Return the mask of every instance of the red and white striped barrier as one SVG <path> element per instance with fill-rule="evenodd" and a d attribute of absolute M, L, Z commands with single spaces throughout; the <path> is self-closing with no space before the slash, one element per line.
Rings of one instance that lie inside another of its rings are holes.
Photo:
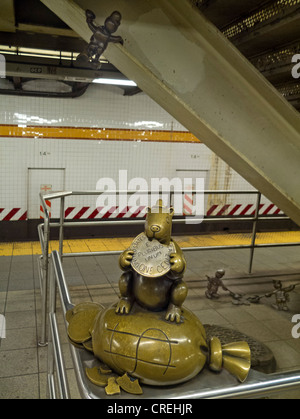
<path fill-rule="evenodd" d="M 0 221 L 20 221 L 27 220 L 27 210 L 20 208 L 16 208 L 10 209 L 0 208 Z"/>
<path fill-rule="evenodd" d="M 186 216 L 190 216 L 194 215 L 195 210 L 193 204 L 193 187 L 194 186 L 190 185 L 186 188 L 187 191 L 184 196 L 183 207 L 183 215 Z"/>
<path fill-rule="evenodd" d="M 223 216 L 254 216 L 256 209 L 256 204 L 234 204 L 230 205 L 212 205 L 207 212 L 207 216 L 216 216 L 218 217 Z M 277 207 L 273 204 L 260 204 L 259 215 L 263 216 L 272 215 L 272 216 L 279 215 L 284 215 L 284 213 Z"/>
<path fill-rule="evenodd" d="M 89 219 L 87 220 L 106 219 L 117 219 L 128 218 L 126 219 L 144 218 L 146 215 L 146 206 L 140 206 L 134 208 L 126 207 L 120 211 L 118 207 L 110 207 L 112 208 L 102 207 L 98 208 L 84 207 L 80 208 L 76 207 L 70 207 L 66 209 L 65 214 L 65 219 L 68 220 Z"/>
<path fill-rule="evenodd" d="M 65 211 L 65 220 L 86 220 L 109 219 L 129 219 L 144 218 L 146 215 L 146 206 L 132 207 L 128 207 L 124 208 L 120 211 L 119 207 L 104 207 L 96 208 L 87 206 L 85 207 L 68 207 Z M 216 217 L 229 216 L 254 216 L 255 214 L 256 204 L 234 204 L 230 205 L 212 205 L 208 210 L 206 216 Z M 28 219 L 26 210 L 21 208 L 14 208 L 10 209 L 0 208 L 0 221 L 19 221 Z M 273 204 L 261 204 L 259 214 L 263 216 L 271 215 L 269 216 L 284 215 L 284 213 L 277 207 Z M 45 201 L 50 215 L 51 216 L 51 201 Z M 41 206 L 41 219 L 44 218 L 44 213 Z M 183 215 L 190 215 L 185 208 Z M 187 205 L 187 200 L 184 201 Z"/>
<path fill-rule="evenodd" d="M 50 219 L 51 217 L 51 201 L 47 200 L 45 200 L 46 207 L 49 214 Z M 40 205 L 40 219 L 44 219 L 45 218 L 44 209 L 42 205 Z"/>
<path fill-rule="evenodd" d="M 127 207 L 120 212 L 118 207 L 105 208 L 103 207 L 96 209 L 89 207 L 84 207 L 80 208 L 76 207 L 68 207 L 65 212 L 65 219 L 69 220 L 84 219 L 98 219 L 143 218 L 146 214 L 146 207 L 131 208 Z M 226 216 L 255 216 L 256 204 L 234 204 L 232 205 L 212 205 L 207 212 L 206 216 L 219 216 L 217 217 Z M 270 215 L 285 215 L 282 211 L 273 204 L 261 204 L 259 214 L 263 216 Z M 183 213 L 183 215 L 191 215 L 192 202 L 188 201 L 190 197 L 189 194 L 185 198 L 185 203 Z"/>

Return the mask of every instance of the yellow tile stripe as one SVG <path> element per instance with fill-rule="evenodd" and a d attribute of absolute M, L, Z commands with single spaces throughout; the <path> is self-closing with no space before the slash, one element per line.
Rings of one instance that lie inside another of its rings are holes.
<path fill-rule="evenodd" d="M 251 245 L 251 233 L 247 234 L 215 234 L 173 237 L 181 247 L 221 246 L 247 245 Z M 79 253 L 121 250 L 128 248 L 133 240 L 132 238 L 112 238 L 108 239 L 98 239 L 64 240 L 64 253 Z M 0 243 L 0 256 L 36 255 L 42 254 L 39 242 L 19 242 L 17 243 Z M 286 232 L 258 233 L 256 244 L 285 243 L 300 243 L 300 231 Z M 50 241 L 50 252 L 59 249 L 59 241 Z"/>
<path fill-rule="evenodd" d="M 130 130 L 98 128 L 78 127 L 57 127 L 35 126 L 20 127 L 13 125 L 0 125 L 0 137 L 36 138 L 61 139 L 70 139 L 114 141 L 134 141 L 167 142 L 201 143 L 192 133 L 182 131 L 170 131 L 148 130 Z"/>

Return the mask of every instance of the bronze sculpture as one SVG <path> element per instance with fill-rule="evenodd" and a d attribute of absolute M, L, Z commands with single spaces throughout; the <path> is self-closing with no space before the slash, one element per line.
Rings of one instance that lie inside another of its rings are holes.
<path fill-rule="evenodd" d="M 273 295 L 275 298 L 275 303 L 271 307 L 279 311 L 289 311 L 289 308 L 287 304 L 290 300 L 290 296 L 289 293 L 295 290 L 296 287 L 300 285 L 299 283 L 285 287 L 283 287 L 282 281 L 278 280 L 273 280 L 274 291 L 263 295 L 256 295 L 250 296 L 246 298 L 240 298 L 241 303 L 247 304 L 247 302 L 250 304 L 259 304 L 263 298 L 271 298 Z"/>
<path fill-rule="evenodd" d="M 114 11 L 105 21 L 104 25 L 100 26 L 96 25 L 94 21 L 96 17 L 94 13 L 90 10 L 86 10 L 86 20 L 89 27 L 92 30 L 93 34 L 88 45 L 84 51 L 78 56 L 76 60 L 78 64 L 83 64 L 91 66 L 96 69 L 100 69 L 100 64 L 99 60 L 101 56 L 107 47 L 110 42 L 123 44 L 123 37 L 111 35 L 117 30 L 120 25 L 122 16 L 119 11 Z"/>
<path fill-rule="evenodd" d="M 284 288 L 282 282 L 278 280 L 273 280 L 274 291 L 271 293 L 265 295 L 265 297 L 269 298 L 273 296 L 274 294 L 275 298 L 275 304 L 272 304 L 272 307 L 280 311 L 288 311 L 289 309 L 287 305 L 288 302 L 290 301 L 289 294 L 291 292 L 296 288 L 296 285 L 292 285 Z"/>
<path fill-rule="evenodd" d="M 221 287 L 224 291 L 228 292 L 231 297 L 233 298 L 232 303 L 235 305 L 250 305 L 249 301 L 248 301 L 240 294 L 235 293 L 229 289 L 228 288 L 223 282 L 222 278 L 223 278 L 225 274 L 225 270 L 224 269 L 220 269 L 216 271 L 215 277 L 210 277 L 206 275 L 208 282 L 207 287 L 207 291 L 206 289 L 205 294 L 206 298 L 211 299 L 218 299 L 221 297 L 218 293 L 219 288 Z"/>
<path fill-rule="evenodd" d="M 250 349 L 246 342 L 238 342 L 221 346 L 220 339 L 213 337 L 207 341 L 205 329 L 199 319 L 189 310 L 182 306 L 187 294 L 187 287 L 183 280 L 186 262 L 181 250 L 171 236 L 173 209 L 164 207 L 160 199 L 154 207 L 148 210 L 145 225 L 145 232 L 139 235 L 128 249 L 123 252 L 119 259 L 120 267 L 124 272 L 119 282 L 121 296 L 119 302 L 106 309 L 98 304 L 90 303 L 79 304 L 67 313 L 67 320 L 69 324 L 68 335 L 73 344 L 91 351 L 101 362 L 100 366 L 86 369 L 87 376 L 94 384 L 105 387 L 106 393 L 112 395 L 117 394 L 122 390 L 134 394 L 143 394 L 139 383 L 160 386 L 174 385 L 188 381 L 200 373 L 206 365 L 214 372 L 219 372 L 224 368 L 236 376 L 240 382 L 245 381 L 251 368 Z"/>
<path fill-rule="evenodd" d="M 174 213 L 173 207 L 169 210 L 162 205 L 162 201 L 160 199 L 153 208 L 148 210 L 145 227 L 145 233 L 137 237 L 138 241 L 136 247 L 134 242 L 132 246 L 121 254 L 119 261 L 120 268 L 124 271 L 119 283 L 120 292 L 122 297 L 117 307 L 116 312 L 122 314 L 129 314 L 134 301 L 137 301 L 140 305 L 153 311 L 167 309 L 166 316 L 166 320 L 175 321 L 178 323 L 181 321 L 181 307 L 186 298 L 188 290 L 186 285 L 183 280 L 184 272 L 186 268 L 186 262 L 182 252 L 177 243 L 171 238 L 172 220 Z M 151 257 L 161 262 L 155 265 L 157 275 L 149 274 L 141 271 L 137 272 L 136 263 L 133 264 L 134 251 L 141 242 L 146 242 L 145 247 L 145 252 L 139 252 L 139 258 L 146 254 L 146 259 Z M 169 249 L 169 260 L 164 257 L 160 258 L 163 248 Z M 154 241 L 154 247 L 150 246 Z"/>
<path fill-rule="evenodd" d="M 224 291 L 228 291 L 228 289 L 224 284 L 222 280 L 222 279 L 225 274 L 225 270 L 221 269 L 220 269 L 216 272 L 215 277 L 212 277 L 206 276 L 208 281 L 207 289 L 205 293 L 205 294 L 208 299 L 212 299 L 214 298 L 218 299 L 220 296 L 218 293 L 219 288 L 221 287 Z"/>

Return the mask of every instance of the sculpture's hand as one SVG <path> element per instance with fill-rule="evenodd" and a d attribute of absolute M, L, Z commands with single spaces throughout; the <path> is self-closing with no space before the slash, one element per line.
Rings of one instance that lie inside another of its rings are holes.
<path fill-rule="evenodd" d="M 132 306 L 132 301 L 129 299 L 125 298 L 121 298 L 116 308 L 116 313 L 119 314 L 129 314 L 130 311 Z"/>
<path fill-rule="evenodd" d="M 120 255 L 119 262 L 120 268 L 123 270 L 128 270 L 131 266 L 131 260 L 132 262 L 134 252 L 131 250 L 126 250 Z"/>
<path fill-rule="evenodd" d="M 181 319 L 181 311 L 180 307 L 178 307 L 172 304 L 169 305 L 165 318 L 168 321 L 173 322 L 180 323 Z"/>
<path fill-rule="evenodd" d="M 180 274 L 184 271 L 185 267 L 185 264 L 179 254 L 174 253 L 170 255 L 171 272 L 172 271 L 179 274 Z"/>

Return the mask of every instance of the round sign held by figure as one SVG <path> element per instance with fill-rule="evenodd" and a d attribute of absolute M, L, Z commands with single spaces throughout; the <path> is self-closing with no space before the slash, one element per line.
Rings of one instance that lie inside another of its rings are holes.
<path fill-rule="evenodd" d="M 143 232 L 135 238 L 130 248 L 134 253 L 131 265 L 134 270 L 139 274 L 146 277 L 159 277 L 164 275 L 169 272 L 171 268 L 170 259 L 170 255 L 176 252 L 175 246 L 173 242 L 170 242 L 170 245 L 162 245 L 159 241 L 155 239 L 149 240 L 145 233 Z"/>

